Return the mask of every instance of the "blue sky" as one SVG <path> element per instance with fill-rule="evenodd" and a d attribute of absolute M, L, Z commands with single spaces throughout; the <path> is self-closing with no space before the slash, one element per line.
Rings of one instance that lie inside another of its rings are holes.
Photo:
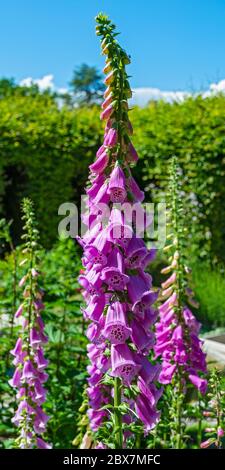
<path fill-rule="evenodd" d="M 99 53 L 99 39 L 95 37 L 94 17 L 100 10 L 108 13 L 121 32 L 120 40 L 122 44 L 132 56 L 132 64 L 129 68 L 133 87 L 150 87 L 165 90 L 192 90 L 207 89 L 210 83 L 217 82 L 225 78 L 225 0 L 6 0 L 0 0 L 0 41 L 1 47 L 0 76 L 14 77 L 19 81 L 26 77 L 38 78 L 50 74 L 54 74 L 54 81 L 57 87 L 66 87 L 71 77 L 73 68 L 83 62 L 102 68 L 103 60 Z"/>

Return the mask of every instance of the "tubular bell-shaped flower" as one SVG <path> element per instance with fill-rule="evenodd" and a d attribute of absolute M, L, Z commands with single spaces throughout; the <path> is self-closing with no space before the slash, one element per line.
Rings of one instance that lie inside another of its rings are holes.
<path fill-rule="evenodd" d="M 98 15 L 96 31 L 101 37 L 102 52 L 107 56 L 104 72 L 108 74 L 105 81 L 108 87 L 105 93 L 105 100 L 102 106 L 101 119 L 106 120 L 104 141 L 97 153 L 95 162 L 90 165 L 89 185 L 87 189 L 87 212 L 82 220 L 88 227 L 87 232 L 80 241 L 84 251 L 83 264 L 85 270 L 80 276 L 80 282 L 84 290 L 83 294 L 87 304 L 83 311 L 86 320 L 91 321 L 86 331 L 90 342 L 88 346 L 88 354 L 91 364 L 88 368 L 89 375 L 87 392 L 89 397 L 90 409 L 88 413 L 91 429 L 95 432 L 100 428 L 102 445 L 107 445 L 107 436 L 104 442 L 104 422 L 110 422 L 110 414 L 106 406 L 114 408 L 114 418 L 111 422 L 113 440 L 111 444 L 118 448 L 126 445 L 125 440 L 129 437 L 135 441 L 134 431 L 129 432 L 129 425 L 142 422 L 144 432 L 148 433 L 157 422 L 159 415 L 156 408 L 160 394 L 154 382 L 158 380 L 158 372 L 148 359 L 149 352 L 153 348 L 154 338 L 151 328 L 156 319 L 156 311 L 151 308 L 158 295 L 152 288 L 152 278 L 144 270 L 154 256 L 154 250 L 148 250 L 144 242 L 137 234 L 144 229 L 137 226 L 139 219 L 147 220 L 144 209 L 140 205 L 144 198 L 144 194 L 140 189 L 131 174 L 129 163 L 139 159 L 131 141 L 132 127 L 128 117 L 128 106 L 127 99 L 132 95 L 125 67 L 130 61 L 126 53 L 116 41 L 115 27 L 105 15 Z M 141 217 L 134 219 L 133 210 L 135 203 L 141 213 Z M 123 414 L 119 411 L 122 405 L 128 410 Z M 127 432 L 122 432 L 123 424 L 127 426 Z M 135 392 L 131 390 L 130 385 L 135 385 Z M 143 392 L 146 377 L 146 390 Z"/>
<path fill-rule="evenodd" d="M 43 294 L 42 290 L 38 286 L 39 271 L 38 270 L 38 256 L 37 249 L 38 233 L 35 222 L 32 204 L 29 199 L 24 199 L 23 205 L 24 233 L 23 237 L 25 241 L 23 252 L 25 257 L 21 264 L 27 266 L 27 274 L 23 276 L 24 282 L 20 282 L 20 286 L 25 286 L 23 295 L 24 297 L 23 302 L 20 308 L 20 314 L 23 318 L 22 330 L 14 348 L 11 353 L 14 357 L 13 363 L 16 367 L 13 377 L 9 382 L 11 386 L 17 389 L 17 398 L 19 402 L 18 408 L 14 417 L 12 420 L 19 429 L 19 436 L 16 443 L 19 448 L 35 448 L 48 449 L 52 447 L 39 436 L 45 432 L 47 422 L 49 418 L 42 409 L 41 406 L 45 401 L 46 395 L 46 391 L 42 384 L 47 380 L 48 376 L 44 371 L 48 364 L 43 352 L 43 344 L 48 340 L 44 333 L 44 324 L 40 314 L 44 306 L 40 300 Z M 15 315 L 18 316 L 18 309 Z"/>

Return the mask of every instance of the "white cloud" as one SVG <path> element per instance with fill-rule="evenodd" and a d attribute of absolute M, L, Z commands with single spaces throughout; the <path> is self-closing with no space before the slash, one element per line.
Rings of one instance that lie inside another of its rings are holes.
<path fill-rule="evenodd" d="M 172 102 L 175 101 L 179 102 L 183 101 L 186 97 L 190 96 L 190 93 L 181 91 L 163 91 L 157 88 L 136 88 L 134 89 L 133 90 L 133 96 L 131 100 L 130 101 L 131 105 L 135 105 L 144 106 L 151 100 L 157 101 L 158 100 L 163 100 L 168 102 Z"/>
<path fill-rule="evenodd" d="M 131 106 L 136 105 L 143 107 L 147 105 L 150 100 L 158 101 L 159 100 L 163 100 L 170 103 L 175 102 L 181 102 L 185 100 L 188 96 L 194 96 L 190 92 L 184 91 L 164 91 L 157 88 L 146 87 L 140 88 L 133 88 L 133 96 L 130 101 Z M 54 83 L 54 77 L 51 73 L 38 79 L 33 79 L 32 77 L 28 77 L 24 79 L 20 82 L 20 85 L 29 87 L 33 84 L 37 84 L 41 92 L 48 89 L 55 91 L 62 95 L 68 92 L 68 88 L 57 88 Z M 217 83 L 210 84 L 208 90 L 194 94 L 195 96 L 201 94 L 203 98 L 209 97 L 218 93 L 225 93 L 225 78 Z"/>
<path fill-rule="evenodd" d="M 61 87 L 63 88 L 58 88 L 57 91 L 59 94 L 65 94 L 69 93 L 68 89 L 66 88 Z"/>
<path fill-rule="evenodd" d="M 37 79 L 33 79 L 32 77 L 28 77 L 24 79 L 19 83 L 21 84 L 19 85 L 29 87 L 33 85 L 31 84 L 37 84 L 41 92 L 47 89 L 54 90 L 55 88 L 55 86 L 53 82 L 54 78 L 55 77 L 51 74 L 48 75 L 46 75 L 41 78 Z"/>
<path fill-rule="evenodd" d="M 225 79 L 222 80 L 217 83 L 212 83 L 210 86 L 210 90 L 214 93 L 216 93 L 225 92 Z"/>

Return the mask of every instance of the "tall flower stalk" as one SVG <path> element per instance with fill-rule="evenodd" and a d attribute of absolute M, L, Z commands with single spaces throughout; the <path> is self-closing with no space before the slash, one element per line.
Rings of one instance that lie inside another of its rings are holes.
<path fill-rule="evenodd" d="M 24 245 L 23 250 L 24 258 L 20 265 L 26 267 L 26 272 L 19 282 L 19 286 L 23 289 L 23 300 L 14 316 L 21 319 L 21 330 L 15 346 L 11 353 L 14 357 L 13 363 L 16 368 L 13 377 L 9 382 L 11 386 L 18 390 L 16 396 L 18 403 L 18 408 L 12 420 L 19 430 L 19 435 L 16 441 L 16 446 L 20 448 L 50 448 L 49 444 L 44 441 L 41 436 L 45 432 L 47 422 L 49 418 L 42 409 L 42 405 L 45 401 L 46 395 L 46 390 L 43 386 L 49 375 L 44 371 L 49 362 L 44 358 L 43 345 L 47 342 L 47 338 L 44 332 L 44 324 L 41 315 L 44 306 L 42 302 L 43 292 L 38 285 L 38 280 L 40 275 L 38 269 L 39 265 L 38 252 L 38 233 L 34 215 L 32 202 L 28 199 L 24 199 L 22 208 L 23 212 L 24 228 L 24 235 L 23 233 Z"/>
<path fill-rule="evenodd" d="M 148 250 L 138 231 L 138 216 L 134 217 L 133 209 L 146 220 L 147 216 L 141 206 L 144 195 L 133 178 L 130 167 L 139 159 L 131 140 L 132 128 L 128 115 L 128 99 L 132 95 L 125 66 L 130 63 L 129 57 L 117 42 L 115 27 L 106 16 L 99 14 L 96 19 L 96 32 L 101 38 L 102 53 L 106 56 L 106 64 L 104 68 L 106 89 L 102 106 L 101 119 L 106 122 L 104 140 L 90 168 L 89 183 L 87 189 L 87 211 L 82 220 L 88 228 L 80 242 L 84 250 L 83 261 L 84 270 L 79 279 L 86 304 L 83 315 L 89 323 L 87 334 L 89 340 L 88 355 L 91 363 L 88 367 L 89 378 L 87 392 L 89 399 L 89 407 L 88 414 L 92 431 L 97 432 L 98 447 L 108 446 L 118 448 L 128 445 L 135 446 L 144 427 L 144 433 L 149 433 L 156 423 L 159 417 L 156 405 L 161 392 L 155 385 L 159 372 L 159 367 L 151 363 L 148 358 L 154 344 L 154 335 L 151 328 L 155 321 L 157 314 L 152 306 L 157 298 L 157 293 L 152 288 L 152 277 L 144 271 L 153 258 L 155 250 Z"/>
<path fill-rule="evenodd" d="M 220 449 L 224 448 L 225 424 L 225 390 L 224 385 L 225 381 L 223 375 L 219 370 L 215 368 L 211 371 L 209 379 L 209 390 L 207 394 L 208 401 L 207 406 L 207 410 L 205 409 L 203 413 L 204 417 L 209 420 L 209 426 L 205 430 L 206 436 L 207 434 L 207 439 L 201 443 L 200 447 L 202 448 L 215 447 Z"/>
<path fill-rule="evenodd" d="M 199 338 L 200 325 L 190 310 L 190 306 L 198 307 L 193 292 L 189 285 L 190 279 L 190 270 L 187 266 L 186 254 L 187 250 L 187 234 L 185 226 L 179 168 L 175 156 L 172 160 L 168 200 L 168 213 L 169 217 L 168 230 L 168 242 L 163 250 L 169 254 L 169 265 L 162 270 L 162 274 L 169 274 L 167 280 L 162 283 L 161 302 L 159 309 L 159 320 L 156 324 L 156 334 L 155 357 L 162 357 L 162 370 L 159 379 L 162 384 L 172 384 L 174 390 L 171 408 L 171 412 L 173 419 L 173 447 L 181 448 L 183 444 L 183 425 L 182 421 L 184 400 L 187 383 L 192 384 L 202 394 L 206 393 L 207 382 L 204 376 L 206 369 L 205 355 L 202 350 L 202 342 Z"/>

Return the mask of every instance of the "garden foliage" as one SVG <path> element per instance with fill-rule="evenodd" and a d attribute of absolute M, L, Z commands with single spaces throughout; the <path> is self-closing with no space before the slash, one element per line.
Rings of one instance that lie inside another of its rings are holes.
<path fill-rule="evenodd" d="M 19 94 L 7 96 L 0 99 L 0 183 L 1 213 L 13 218 L 17 241 L 21 230 L 19 215 L 19 206 L 22 196 L 30 195 L 37 209 L 37 217 L 40 222 L 41 239 L 48 248 L 57 237 L 58 207 L 61 203 L 68 201 L 79 202 L 87 175 L 88 164 L 93 160 L 103 134 L 103 127 L 99 120 L 99 107 L 70 109 L 48 94 L 32 93 L 26 96 Z M 146 199 L 150 201 L 153 195 L 164 196 L 168 183 L 167 179 L 169 160 L 175 154 L 183 171 L 184 190 L 191 210 L 187 214 L 193 256 L 214 262 L 224 262 L 225 258 L 224 242 L 225 232 L 225 220 L 223 216 L 225 209 L 225 141 L 224 130 L 225 108 L 225 97 L 220 95 L 204 99 L 200 97 L 188 99 L 182 103 L 177 103 L 151 102 L 145 109 L 135 108 L 129 114 L 136 129 L 134 141 L 140 157 L 139 165 L 133 172 L 139 183 L 144 179 L 146 190 Z"/>

